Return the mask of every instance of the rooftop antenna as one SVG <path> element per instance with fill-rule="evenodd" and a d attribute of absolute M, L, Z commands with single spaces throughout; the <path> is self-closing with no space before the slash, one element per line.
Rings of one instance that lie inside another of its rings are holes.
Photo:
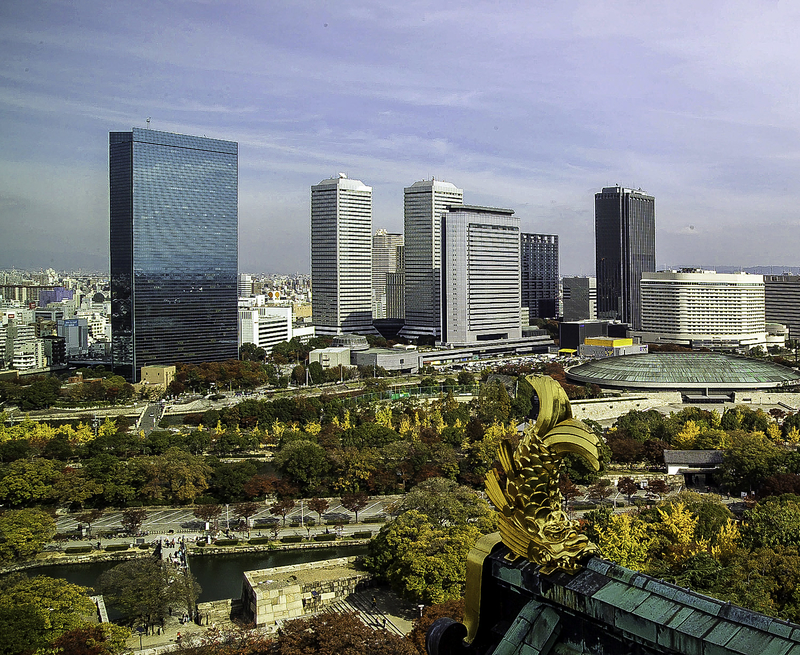
<path fill-rule="evenodd" d="M 147 129 L 150 129 L 150 125 L 151 117 L 147 117 L 146 120 Z"/>

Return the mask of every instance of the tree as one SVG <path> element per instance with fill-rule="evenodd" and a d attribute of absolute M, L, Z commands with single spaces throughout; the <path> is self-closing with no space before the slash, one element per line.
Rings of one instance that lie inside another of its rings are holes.
<path fill-rule="evenodd" d="M 318 444 L 307 439 L 302 439 L 286 443 L 275 456 L 275 463 L 283 473 L 290 476 L 294 480 L 299 483 L 303 490 L 310 492 L 318 485 L 320 480 L 325 477 L 330 469 L 330 464 L 326 451 Z"/>
<path fill-rule="evenodd" d="M 464 599 L 457 599 L 425 607 L 420 618 L 413 622 L 413 630 L 406 636 L 417 648 L 420 653 L 426 653 L 426 635 L 428 630 L 434 622 L 441 618 L 450 618 L 460 623 L 463 622 L 465 605 Z"/>
<path fill-rule="evenodd" d="M 64 633 L 53 642 L 56 652 L 73 655 L 114 655 L 123 651 L 126 646 L 125 642 L 130 635 L 130 630 L 112 623 L 105 623 L 98 625 L 88 625 L 72 629 Z"/>
<path fill-rule="evenodd" d="M 295 501 L 290 499 L 285 499 L 274 502 L 269 508 L 270 513 L 275 516 L 281 516 L 283 521 L 284 527 L 286 523 L 286 517 L 291 510 L 295 508 Z"/>
<path fill-rule="evenodd" d="M 151 626 L 165 618 L 170 607 L 186 600 L 182 583 L 172 567 L 164 563 L 148 559 L 138 559 L 124 562 L 103 573 L 99 578 L 95 586 L 111 605 L 121 612 L 129 623 Z M 194 600 L 200 595 L 198 587 Z"/>
<path fill-rule="evenodd" d="M 141 526 L 147 517 L 147 511 L 143 509 L 130 508 L 123 511 L 121 522 L 125 531 L 131 534 L 138 534 Z"/>
<path fill-rule="evenodd" d="M 193 455 L 177 447 L 171 447 L 165 451 L 163 455 L 141 458 L 136 463 L 146 481 L 140 492 L 147 498 L 158 499 L 164 498 L 180 502 L 192 502 L 208 488 L 209 480 L 212 470 L 203 457 Z"/>
<path fill-rule="evenodd" d="M 787 497 L 770 497 L 758 503 L 751 509 L 746 511 L 741 531 L 744 544 L 753 549 L 764 547 L 774 548 L 778 546 L 796 546 L 800 541 L 800 497 L 785 496 Z"/>
<path fill-rule="evenodd" d="M 46 543 L 52 539 L 56 531 L 55 521 L 47 514 L 37 509 L 24 509 L 20 510 L 9 510 L 0 514 L 0 560 L 6 561 L 24 559 L 32 557 L 41 551 Z"/>
<path fill-rule="evenodd" d="M 590 498 L 597 499 L 602 501 L 609 497 L 613 492 L 613 488 L 609 481 L 605 479 L 597 481 L 588 488 L 587 491 Z"/>
<path fill-rule="evenodd" d="M 310 509 L 318 514 L 319 519 L 319 523 L 322 524 L 323 520 L 323 514 L 326 512 L 330 505 L 328 500 L 324 498 L 312 498 L 308 504 Z"/>
<path fill-rule="evenodd" d="M 267 650 L 261 651 L 266 655 L 339 655 L 343 654 L 352 655 L 419 655 L 417 649 L 408 641 L 383 629 L 375 629 L 368 627 L 353 613 L 322 613 L 306 618 L 298 619 L 284 623 L 277 637 Z"/>
<path fill-rule="evenodd" d="M 89 596 L 89 589 L 69 583 L 64 580 L 42 576 L 30 578 L 22 574 L 12 573 L 0 578 L 0 642 L 4 653 L 30 653 L 46 647 L 63 634 L 88 624 L 94 620 L 96 608 Z"/>
<path fill-rule="evenodd" d="M 660 496 L 670 492 L 670 485 L 663 479 L 656 479 L 649 481 L 647 490 Z"/>
<path fill-rule="evenodd" d="M 635 495 L 638 490 L 638 486 L 632 478 L 626 476 L 619 479 L 617 485 L 617 490 L 628 498 L 628 503 L 630 503 L 633 495 Z"/>
<path fill-rule="evenodd" d="M 87 534 L 91 534 L 91 525 L 97 521 L 102 517 L 104 513 L 104 509 L 95 509 L 85 512 L 77 516 L 78 522 L 82 524 L 86 524 L 87 528 Z"/>
<path fill-rule="evenodd" d="M 358 512 L 369 504 L 369 496 L 363 492 L 345 493 L 341 498 L 341 504 L 347 509 L 355 513 L 355 522 L 358 523 Z"/>
<path fill-rule="evenodd" d="M 234 505 L 234 510 L 237 516 L 244 518 L 248 534 L 249 535 L 251 526 L 249 519 L 260 511 L 262 506 L 258 503 L 252 502 L 245 502 Z"/>
<path fill-rule="evenodd" d="M 645 570 L 648 559 L 648 551 L 653 540 L 649 534 L 645 524 L 629 514 L 615 514 L 610 516 L 605 526 L 597 526 L 597 544 L 603 557 L 630 569 L 639 570 Z"/>
<path fill-rule="evenodd" d="M 493 382 L 482 385 L 477 400 L 477 412 L 479 420 L 485 425 L 491 424 L 495 422 L 504 423 L 508 421 L 511 410 L 511 400 L 505 387 L 499 380 L 494 380 Z"/>
<path fill-rule="evenodd" d="M 747 491 L 751 493 L 757 488 L 762 480 L 770 476 L 775 470 L 774 462 L 779 454 L 779 450 L 762 435 L 751 435 L 743 436 L 730 448 L 725 451 L 721 467 L 723 480 L 730 489 L 736 491 Z"/>
<path fill-rule="evenodd" d="M 429 478 L 413 488 L 402 501 L 401 512 L 416 510 L 422 514 L 433 524 L 442 526 L 469 522 L 475 524 L 481 532 L 489 532 L 496 528 L 496 514 L 493 508 L 470 488 L 444 478 Z"/>
<path fill-rule="evenodd" d="M 0 480 L 0 501 L 12 507 L 18 507 L 46 500 L 50 497 L 52 486 L 58 475 L 60 468 L 55 461 L 37 458 L 30 460 L 18 460 L 10 463 L 6 468 L 3 476 Z"/>
<path fill-rule="evenodd" d="M 82 470 L 66 467 L 56 480 L 51 491 L 52 497 L 60 503 L 69 506 L 76 506 L 82 509 L 88 500 L 103 493 L 103 486 L 85 474 Z"/>
<path fill-rule="evenodd" d="M 200 519 L 205 523 L 209 523 L 213 520 L 218 519 L 222 512 L 222 506 L 215 504 L 203 504 L 196 507 L 193 512 L 194 516 Z"/>

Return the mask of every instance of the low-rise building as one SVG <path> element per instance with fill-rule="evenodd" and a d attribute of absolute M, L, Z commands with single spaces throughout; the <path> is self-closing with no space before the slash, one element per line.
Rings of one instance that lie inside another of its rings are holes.
<path fill-rule="evenodd" d="M 579 353 L 581 357 L 596 359 L 618 356 L 640 354 L 644 354 L 648 353 L 649 348 L 646 344 L 634 343 L 632 338 L 623 338 L 604 336 L 586 338 L 584 342 L 579 349 Z"/>

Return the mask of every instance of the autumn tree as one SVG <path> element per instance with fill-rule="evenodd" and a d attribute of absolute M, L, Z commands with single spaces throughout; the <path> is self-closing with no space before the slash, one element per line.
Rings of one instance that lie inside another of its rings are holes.
<path fill-rule="evenodd" d="M 323 515 L 328 509 L 330 504 L 328 500 L 324 498 L 314 498 L 308 501 L 309 508 L 313 511 L 317 513 L 319 518 L 319 523 L 322 524 L 323 520 Z"/>
<path fill-rule="evenodd" d="M 663 479 L 653 479 L 648 482 L 648 490 L 660 496 L 670 492 L 670 485 Z"/>
<path fill-rule="evenodd" d="M 617 490 L 628 498 L 628 503 L 630 503 L 632 498 L 638 491 L 638 486 L 632 478 L 626 476 L 619 479 L 617 483 Z"/>
<path fill-rule="evenodd" d="M 234 505 L 234 510 L 236 515 L 244 519 L 248 534 L 249 536 L 251 525 L 249 519 L 260 511 L 262 507 L 259 503 L 251 502 L 245 502 Z"/>
<path fill-rule="evenodd" d="M 216 521 L 222 513 L 222 506 L 215 504 L 203 504 L 198 506 L 193 510 L 193 515 L 201 520 L 206 524 L 210 524 L 211 520 Z"/>
<path fill-rule="evenodd" d="M 143 509 L 130 508 L 123 511 L 121 520 L 124 530 L 131 534 L 138 534 L 141 527 L 147 516 L 147 511 Z"/>
<path fill-rule="evenodd" d="M 104 509 L 94 509 L 78 515 L 77 518 L 78 522 L 87 526 L 87 534 L 91 534 L 91 526 L 104 515 Z"/>
<path fill-rule="evenodd" d="M 285 526 L 287 516 L 295 506 L 295 501 L 290 499 L 285 499 L 274 502 L 269 508 L 270 513 L 275 516 L 282 516 L 283 524 Z"/>
<path fill-rule="evenodd" d="M 358 512 L 367 506 L 369 502 L 369 496 L 363 492 L 352 493 L 344 494 L 341 498 L 341 504 L 347 509 L 355 513 L 355 522 L 358 523 Z"/>
<path fill-rule="evenodd" d="M 610 516 L 605 526 L 598 526 L 596 542 L 603 557 L 624 566 L 636 570 L 645 570 L 648 560 L 648 552 L 653 539 L 650 535 L 646 525 L 630 514 L 614 514 Z"/>

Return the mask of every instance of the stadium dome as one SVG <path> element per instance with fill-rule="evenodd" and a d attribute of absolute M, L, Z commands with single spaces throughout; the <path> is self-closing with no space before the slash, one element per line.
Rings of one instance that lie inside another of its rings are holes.
<path fill-rule="evenodd" d="M 573 382 L 596 384 L 602 387 L 633 389 L 686 390 L 698 389 L 723 391 L 754 389 L 767 389 L 800 384 L 800 373 L 790 368 L 766 361 L 712 352 L 691 352 L 673 353 L 659 352 L 655 353 L 604 358 L 573 367 L 566 372 L 567 379 Z"/>

